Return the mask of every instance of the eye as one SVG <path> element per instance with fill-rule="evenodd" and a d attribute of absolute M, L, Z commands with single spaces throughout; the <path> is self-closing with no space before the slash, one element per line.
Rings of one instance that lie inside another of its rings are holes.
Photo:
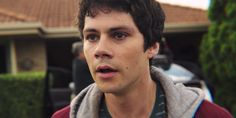
<path fill-rule="evenodd" d="M 112 37 L 118 40 L 122 40 L 125 39 L 128 35 L 128 33 L 119 31 L 115 32 L 112 34 Z"/>
<path fill-rule="evenodd" d="M 99 38 L 100 37 L 95 34 L 89 34 L 85 36 L 85 39 L 91 42 L 97 41 Z"/>

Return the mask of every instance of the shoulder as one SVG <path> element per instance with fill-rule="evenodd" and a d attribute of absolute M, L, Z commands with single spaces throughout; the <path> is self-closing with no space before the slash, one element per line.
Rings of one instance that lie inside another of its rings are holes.
<path fill-rule="evenodd" d="M 218 105 L 205 100 L 203 100 L 203 101 L 199 107 L 195 115 L 195 118 L 233 118 L 231 114 L 225 109 L 222 107 Z"/>
<path fill-rule="evenodd" d="M 70 108 L 70 106 L 69 105 L 57 111 L 53 114 L 51 118 L 69 118 Z"/>

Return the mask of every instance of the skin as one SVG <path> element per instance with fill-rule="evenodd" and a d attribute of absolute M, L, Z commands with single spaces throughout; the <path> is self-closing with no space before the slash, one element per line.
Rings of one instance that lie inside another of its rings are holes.
<path fill-rule="evenodd" d="M 79 57 L 78 58 L 82 60 L 86 61 L 85 58 L 83 51 L 79 53 Z"/>
<path fill-rule="evenodd" d="M 109 111 L 112 117 L 130 117 L 149 117 L 155 102 L 156 86 L 155 82 L 151 79 L 149 67 L 149 59 L 153 57 L 157 53 L 159 46 L 158 44 L 152 46 L 145 51 L 144 50 L 144 39 L 142 34 L 141 34 L 133 21 L 131 16 L 127 13 L 115 11 L 112 11 L 108 13 L 99 12 L 95 17 L 85 17 L 85 23 L 83 31 L 84 39 L 84 51 L 85 57 L 88 63 L 90 71 L 95 82 L 101 90 L 105 95 L 105 100 Z M 100 69 L 108 68 L 113 70 L 112 72 L 104 73 L 96 71 Z"/>

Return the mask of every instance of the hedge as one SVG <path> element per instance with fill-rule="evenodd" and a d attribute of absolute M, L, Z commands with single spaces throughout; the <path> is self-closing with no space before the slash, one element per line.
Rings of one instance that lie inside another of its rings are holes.
<path fill-rule="evenodd" d="M 214 85 L 215 91 L 215 102 L 228 109 L 236 117 L 236 91 L 235 93 L 236 87 L 236 31 L 236 14 L 235 16 L 236 10 L 236 0 L 226 0 L 228 1 L 220 0 L 212 0 L 209 9 L 209 19 L 211 20 L 211 24 L 208 32 L 205 36 L 202 42 L 200 49 L 200 61 L 204 72 L 207 79 Z"/>
<path fill-rule="evenodd" d="M 0 118 L 42 118 L 43 116 L 43 101 L 44 77 L 44 73 L 42 72 L 32 72 L 28 73 L 21 73 L 16 75 L 6 74 L 0 74 Z"/>

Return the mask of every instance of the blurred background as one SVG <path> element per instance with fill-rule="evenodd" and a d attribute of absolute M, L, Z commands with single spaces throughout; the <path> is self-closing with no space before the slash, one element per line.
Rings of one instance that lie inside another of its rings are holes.
<path fill-rule="evenodd" d="M 79 41 L 79 34 L 77 30 L 77 19 L 78 1 L 74 0 L 0 0 L 0 117 L 3 118 L 38 118 L 49 118 L 53 112 L 69 104 L 73 93 L 73 87 L 68 87 L 72 80 L 72 63 L 73 59 L 72 48 L 72 44 Z M 215 102 L 225 107 L 236 117 L 236 110 L 235 88 L 236 80 L 236 19 L 236 1 L 232 0 L 225 1 L 209 0 L 158 0 L 161 4 L 166 14 L 166 21 L 162 45 L 161 54 L 167 56 L 164 58 L 157 58 L 159 65 L 163 64 L 168 66 L 167 71 L 173 63 L 178 65 L 191 72 L 199 81 L 184 82 L 187 85 L 203 88 L 202 81 L 209 91 L 211 102 Z"/>

